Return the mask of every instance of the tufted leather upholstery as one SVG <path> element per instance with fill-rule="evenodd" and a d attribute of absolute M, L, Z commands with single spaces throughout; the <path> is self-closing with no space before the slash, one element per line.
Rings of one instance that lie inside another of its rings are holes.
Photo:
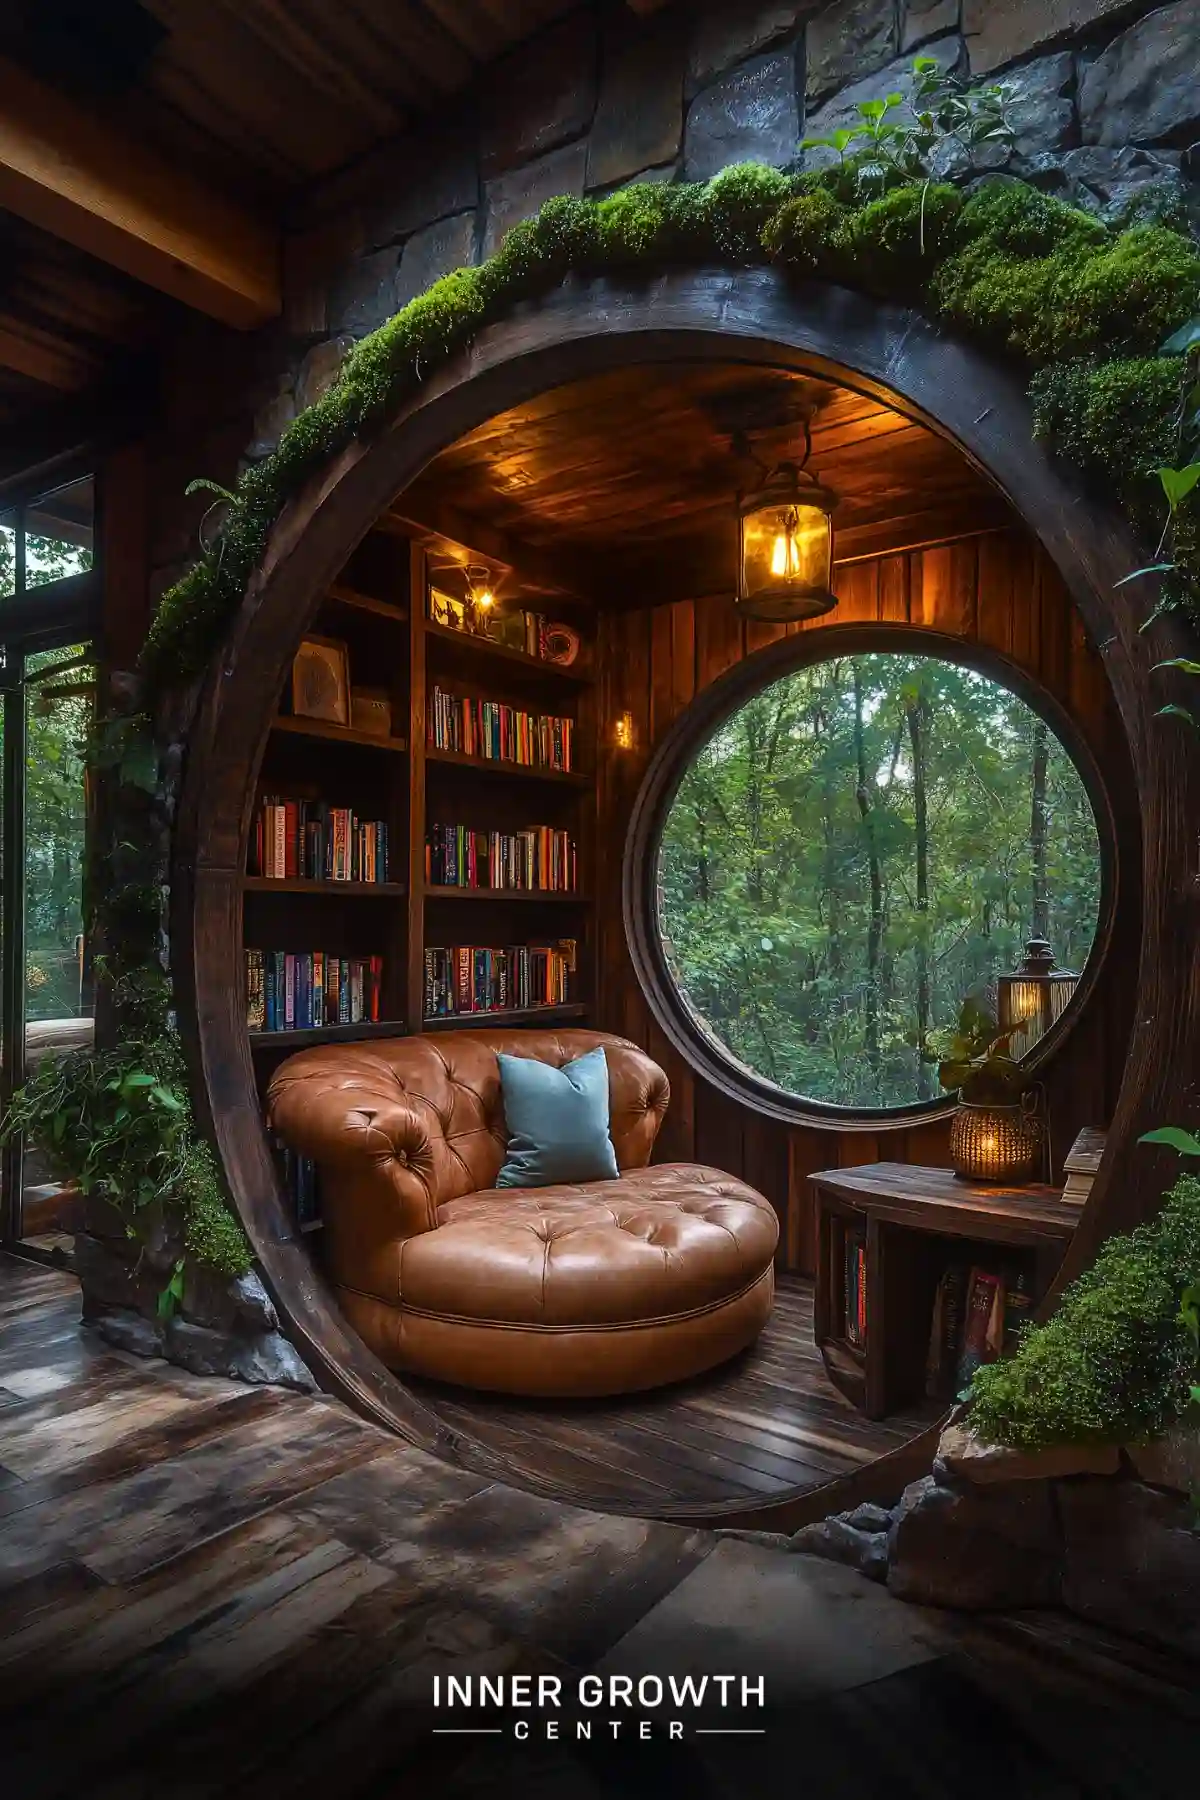
<path fill-rule="evenodd" d="M 291 1144 L 321 1166 L 326 1227 L 322 1252 L 348 1318 L 391 1365 L 482 1388 L 537 1394 L 599 1394 L 657 1385 L 709 1366 L 750 1342 L 769 1316 L 778 1225 L 770 1203 L 745 1184 L 716 1170 L 688 1165 L 646 1166 L 670 1096 L 663 1072 L 634 1044 L 601 1033 L 467 1031 L 306 1050 L 277 1071 L 268 1094 L 269 1123 Z M 526 1190 L 494 1188 L 507 1143 L 497 1060 L 498 1051 L 561 1065 L 600 1045 L 604 1046 L 610 1078 L 610 1127 L 621 1175 L 617 1181 Z"/>

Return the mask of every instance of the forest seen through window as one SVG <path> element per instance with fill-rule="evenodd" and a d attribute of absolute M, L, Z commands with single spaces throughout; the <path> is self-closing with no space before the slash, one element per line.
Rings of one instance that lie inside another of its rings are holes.
<path fill-rule="evenodd" d="M 738 1063 L 794 1096 L 852 1109 L 899 1108 L 930 1100 L 940 1093 L 929 1038 L 953 1025 L 963 997 L 1015 966 L 1030 935 L 1049 938 L 1059 967 L 1083 970 L 1097 931 L 1101 876 L 1098 828 L 1083 780 L 1053 731 L 1020 697 L 973 669 L 923 656 L 883 652 L 845 656 L 805 668 L 776 681 L 745 704 L 707 741 L 684 775 L 662 830 L 658 870 L 659 928 L 671 976 L 696 1023 Z"/>

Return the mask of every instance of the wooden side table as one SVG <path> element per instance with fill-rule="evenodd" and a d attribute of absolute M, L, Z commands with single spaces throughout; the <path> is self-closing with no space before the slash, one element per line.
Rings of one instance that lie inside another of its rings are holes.
<path fill-rule="evenodd" d="M 1078 1221 L 1078 1211 L 1063 1203 L 1059 1190 L 1041 1184 L 1009 1188 L 963 1182 L 948 1169 L 893 1163 L 878 1163 L 811 1174 L 819 1231 L 813 1329 L 831 1380 L 859 1408 L 875 1420 L 922 1398 L 935 1292 L 948 1255 L 945 1240 L 954 1240 L 963 1259 L 985 1260 L 988 1247 L 1004 1246 L 1031 1254 L 1033 1266 L 1033 1301 L 1038 1303 L 1052 1283 Z M 846 1235 L 861 1233 L 865 1239 L 866 1341 L 858 1346 L 847 1335 Z"/>

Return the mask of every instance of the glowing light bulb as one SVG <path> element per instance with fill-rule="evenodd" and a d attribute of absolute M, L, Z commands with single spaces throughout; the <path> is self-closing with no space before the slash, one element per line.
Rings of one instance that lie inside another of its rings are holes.
<path fill-rule="evenodd" d="M 487 611 L 495 605 L 495 597 L 489 587 L 485 588 L 475 596 L 475 604 L 481 609 Z"/>
<path fill-rule="evenodd" d="M 772 575 L 777 578 L 795 579 L 801 572 L 801 549 L 798 530 L 799 520 L 794 510 L 789 510 L 782 522 L 782 529 L 775 537 L 773 546 L 771 568 Z"/>

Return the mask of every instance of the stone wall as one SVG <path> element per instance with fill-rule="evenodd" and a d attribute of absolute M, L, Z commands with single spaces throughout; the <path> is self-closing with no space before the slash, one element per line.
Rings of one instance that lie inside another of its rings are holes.
<path fill-rule="evenodd" d="M 1190 202 L 1194 189 L 1185 148 L 1200 134 L 1200 2 L 1183 0 L 1161 7 L 1096 0 L 715 0 L 670 6 L 642 20 L 615 3 L 584 6 L 489 69 L 475 93 L 450 108 L 432 128 L 385 146 L 299 203 L 288 240 L 286 314 L 276 341 L 280 354 L 261 390 L 246 454 L 264 456 L 297 410 L 325 389 L 349 348 L 442 274 L 490 254 L 508 228 L 555 194 L 602 195 L 633 180 L 705 179 L 732 162 L 751 159 L 790 169 L 829 153 L 800 151 L 800 141 L 853 121 L 855 101 L 909 88 L 912 56 L 930 54 L 957 73 L 1010 85 L 1017 144 L 1009 168 L 1061 196 L 1114 215 L 1154 184 L 1166 184 Z"/>

